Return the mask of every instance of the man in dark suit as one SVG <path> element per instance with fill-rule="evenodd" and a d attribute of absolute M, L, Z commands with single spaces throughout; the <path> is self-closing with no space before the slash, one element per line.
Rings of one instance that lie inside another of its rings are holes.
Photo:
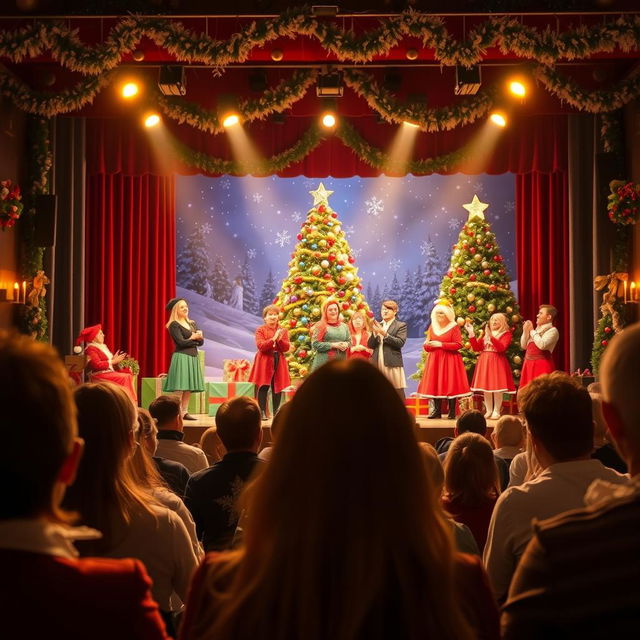
<path fill-rule="evenodd" d="M 371 360 L 387 377 L 396 389 L 404 401 L 406 381 L 404 372 L 402 354 L 401 350 L 407 339 L 407 324 L 397 320 L 398 304 L 393 300 L 387 300 L 382 303 L 381 312 L 382 322 L 373 321 L 372 334 L 369 338 L 368 345 L 373 351 Z"/>

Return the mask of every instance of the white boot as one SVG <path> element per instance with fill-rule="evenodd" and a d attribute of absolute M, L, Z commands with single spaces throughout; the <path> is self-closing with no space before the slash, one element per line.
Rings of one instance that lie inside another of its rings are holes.
<path fill-rule="evenodd" d="M 501 406 L 503 401 L 503 394 L 500 392 L 492 393 L 493 397 L 493 411 L 491 417 L 492 420 L 498 420 L 500 417 Z"/>
<path fill-rule="evenodd" d="M 491 416 L 493 409 L 493 393 L 489 392 L 484 392 L 484 400 L 486 411 L 484 416 L 487 420 Z"/>

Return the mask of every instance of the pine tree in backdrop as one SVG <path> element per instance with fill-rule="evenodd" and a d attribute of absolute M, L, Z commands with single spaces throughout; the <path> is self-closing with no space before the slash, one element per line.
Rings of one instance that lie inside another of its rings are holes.
<path fill-rule="evenodd" d="M 399 306 L 399 311 L 400 319 L 407 324 L 408 337 L 415 337 L 414 331 L 415 329 L 415 310 L 414 306 L 415 302 L 414 297 L 414 277 L 410 270 L 406 269 L 404 278 L 400 294 L 397 301 Z"/>
<path fill-rule="evenodd" d="M 416 307 L 419 311 L 419 330 L 422 334 L 430 320 L 430 316 L 431 310 L 435 302 L 439 298 L 440 284 L 445 270 L 434 244 L 429 237 L 425 246 L 425 261 L 421 280 L 416 282 Z"/>
<path fill-rule="evenodd" d="M 177 262 L 177 285 L 195 292 L 201 295 L 209 295 L 210 289 L 208 278 L 210 270 L 210 264 L 208 248 L 204 237 L 204 233 L 201 226 L 196 226 L 194 230 L 189 234 L 184 247 L 180 253 Z"/>
<path fill-rule="evenodd" d="M 276 283 L 273 274 L 270 269 L 262 288 L 259 301 L 259 306 L 258 315 L 262 314 L 262 310 L 266 307 L 273 304 L 277 293 Z"/>
<path fill-rule="evenodd" d="M 243 310 L 249 313 L 259 315 L 261 311 L 258 308 L 258 302 L 256 292 L 256 285 L 252 270 L 250 265 L 248 256 L 245 253 L 245 259 L 240 272 L 243 285 Z"/>
<path fill-rule="evenodd" d="M 365 299 L 352 252 L 335 211 L 328 204 L 329 191 L 320 183 L 318 189 L 310 192 L 314 200 L 313 206 L 309 211 L 297 237 L 298 242 L 292 254 L 287 277 L 283 281 L 276 303 L 282 309 L 281 324 L 288 329 L 292 347 L 287 357 L 291 376 L 295 378 L 306 377 L 313 358 L 309 328 L 320 319 L 322 305 L 329 297 L 337 299 L 345 322 L 357 309 L 370 313 Z"/>
<path fill-rule="evenodd" d="M 228 273 L 221 257 L 217 256 L 215 260 L 214 265 L 209 277 L 209 282 L 211 289 L 211 297 L 217 301 L 223 303 L 228 303 L 231 293 L 231 282 L 230 284 Z"/>
<path fill-rule="evenodd" d="M 462 206 L 469 212 L 468 220 L 460 231 L 458 241 L 454 246 L 449 269 L 441 282 L 439 296 L 452 301 L 458 324 L 462 327 L 468 318 L 473 325 L 478 336 L 493 313 L 500 312 L 506 314 L 510 327 L 514 330 L 512 342 L 506 353 L 516 379 L 520 376 L 522 358 L 519 343 L 522 319 L 519 313 L 519 307 L 510 288 L 509 279 L 495 236 L 483 213 L 488 205 L 481 203 L 475 194 L 473 202 Z M 472 350 L 463 328 L 463 337 L 465 343 L 461 352 L 467 371 L 472 370 L 477 359 L 477 353 Z M 426 354 L 424 353 L 414 377 L 419 378 L 422 374 Z M 432 303 L 427 312 L 431 311 Z"/>

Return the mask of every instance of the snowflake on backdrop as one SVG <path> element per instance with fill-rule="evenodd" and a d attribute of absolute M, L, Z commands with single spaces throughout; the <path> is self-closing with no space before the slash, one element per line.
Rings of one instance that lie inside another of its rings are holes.
<path fill-rule="evenodd" d="M 350 236 L 354 234 L 355 233 L 355 229 L 353 225 L 347 225 L 349 226 L 344 227 L 344 232 L 346 236 Z"/>
<path fill-rule="evenodd" d="M 257 252 L 255 249 L 251 248 L 252 249 L 248 249 L 247 254 L 248 258 L 252 259 L 256 258 L 257 254 Z"/>
<path fill-rule="evenodd" d="M 352 247 L 351 252 L 354 257 L 354 258 L 358 258 L 362 253 L 362 249 L 353 248 Z"/>
<path fill-rule="evenodd" d="M 431 242 L 429 241 L 423 241 L 420 245 L 419 249 L 422 256 L 427 256 L 431 248 Z"/>
<path fill-rule="evenodd" d="M 317 187 L 317 181 L 312 179 L 305 179 L 303 183 L 305 188 L 305 189 L 309 189 Z"/>
<path fill-rule="evenodd" d="M 221 182 L 221 187 L 225 190 L 229 190 L 231 186 L 231 182 L 228 178 L 224 178 Z"/>
<path fill-rule="evenodd" d="M 384 211 L 384 206 L 383 201 L 374 196 L 369 200 L 365 200 L 366 210 L 367 214 L 375 216 L 379 216 L 382 211 Z"/>
<path fill-rule="evenodd" d="M 213 229 L 212 225 L 208 223 L 205 223 L 201 225 L 201 229 L 203 233 L 208 235 L 209 234 L 213 231 Z"/>
<path fill-rule="evenodd" d="M 263 194 L 257 192 L 252 195 L 252 198 L 254 202 L 260 204 L 263 199 Z"/>
<path fill-rule="evenodd" d="M 481 182 L 476 182 L 473 186 L 474 189 L 477 194 L 484 192 L 484 184 Z"/>
<path fill-rule="evenodd" d="M 402 265 L 402 261 L 399 259 L 393 259 L 389 261 L 389 267 L 390 271 L 395 271 L 399 270 Z"/>
<path fill-rule="evenodd" d="M 448 222 L 449 229 L 456 230 L 461 226 L 462 222 L 460 219 L 454 218 L 450 218 Z"/>
<path fill-rule="evenodd" d="M 295 223 L 299 223 L 302 219 L 303 218 L 302 214 L 298 211 L 294 211 L 291 215 L 291 220 Z"/>
<path fill-rule="evenodd" d="M 515 212 L 515 202 L 513 201 L 507 201 L 504 205 L 504 211 L 506 214 L 510 214 Z"/>
<path fill-rule="evenodd" d="M 291 240 L 291 237 L 288 231 L 284 230 L 277 233 L 274 242 L 281 247 L 285 247 L 283 246 L 290 244 Z"/>

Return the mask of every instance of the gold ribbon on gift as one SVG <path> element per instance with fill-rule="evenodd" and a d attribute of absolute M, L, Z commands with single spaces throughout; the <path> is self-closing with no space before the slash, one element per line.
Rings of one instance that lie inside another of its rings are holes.
<path fill-rule="evenodd" d="M 225 360 L 223 365 L 224 379 L 226 381 L 238 381 L 242 382 L 248 380 L 249 372 L 251 365 L 249 361 L 245 359 L 233 359 L 229 360 Z"/>
<path fill-rule="evenodd" d="M 623 298 L 624 292 L 624 285 L 628 278 L 628 273 L 614 272 L 610 274 L 596 277 L 594 281 L 594 288 L 598 291 L 605 290 L 600 310 L 603 315 L 611 315 L 613 328 L 615 333 L 618 333 L 624 328 L 619 314 L 615 309 L 614 304 L 619 298 Z"/>

